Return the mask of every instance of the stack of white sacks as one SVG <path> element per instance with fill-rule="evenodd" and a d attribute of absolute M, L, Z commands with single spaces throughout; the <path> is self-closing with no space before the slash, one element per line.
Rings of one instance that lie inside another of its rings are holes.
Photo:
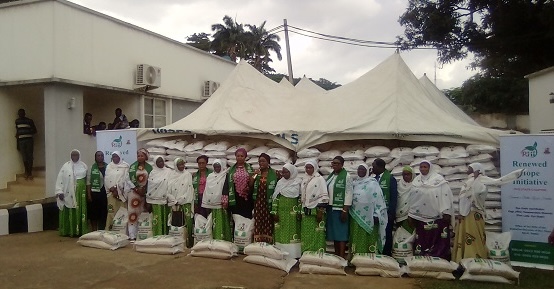
<path fill-rule="evenodd" d="M 357 268 L 355 272 L 357 275 L 370 276 L 393 277 L 397 278 L 401 277 L 404 272 L 400 265 L 394 258 L 384 255 L 375 254 L 371 253 L 358 253 L 353 256 L 351 263 Z"/>
<path fill-rule="evenodd" d="M 91 232 L 81 236 L 77 242 L 79 244 L 83 246 L 101 249 L 114 250 L 127 246 L 129 243 L 127 235 L 116 232 L 100 230 Z"/>
<path fill-rule="evenodd" d="M 313 274 L 336 275 L 346 275 L 344 269 L 347 264 L 347 260 L 336 255 L 322 252 L 309 251 L 305 251 L 302 255 L 300 259 L 299 272 L 306 274 Z"/>
<path fill-rule="evenodd" d="M 265 266 L 278 269 L 284 271 L 288 273 L 293 266 L 297 263 L 296 259 L 288 257 L 288 253 L 279 249 L 273 245 L 263 242 L 256 242 L 248 245 L 244 248 L 244 252 L 247 256 L 243 260 L 249 263 Z"/>
<path fill-rule="evenodd" d="M 411 257 L 405 258 L 407 264 L 406 268 L 407 272 L 410 277 L 427 277 L 439 279 L 444 280 L 455 280 L 455 277 L 452 273 L 458 269 L 458 264 L 455 262 L 446 260 L 438 257 L 420 256 L 415 256 Z"/>
<path fill-rule="evenodd" d="M 210 240 L 206 239 L 208 240 L 203 240 L 195 244 L 191 250 L 190 256 L 201 257 L 219 259 L 230 259 L 238 254 L 238 247 L 233 243 L 227 241 L 221 240 Z"/>
<path fill-rule="evenodd" d="M 474 281 L 489 282 L 510 284 L 519 283 L 519 273 L 514 270 L 508 265 L 502 262 L 488 259 L 471 258 L 461 260 L 461 264 L 464 269 L 464 273 L 459 279 L 463 281 L 468 280 Z"/>
<path fill-rule="evenodd" d="M 176 237 L 167 235 L 160 235 L 135 242 L 135 250 L 138 252 L 156 254 L 164 254 L 171 255 L 179 253 L 184 251 L 184 239 Z"/>

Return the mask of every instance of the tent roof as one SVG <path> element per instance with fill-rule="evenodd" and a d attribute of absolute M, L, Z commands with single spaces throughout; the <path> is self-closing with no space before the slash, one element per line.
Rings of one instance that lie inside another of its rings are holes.
<path fill-rule="evenodd" d="M 296 88 L 302 91 L 317 93 L 324 92 L 327 91 L 321 87 L 308 78 L 304 75 L 300 81 L 295 85 Z"/>

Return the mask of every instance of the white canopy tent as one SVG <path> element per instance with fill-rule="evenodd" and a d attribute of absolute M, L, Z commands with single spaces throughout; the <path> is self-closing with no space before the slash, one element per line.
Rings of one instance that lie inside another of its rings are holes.
<path fill-rule="evenodd" d="M 187 117 L 161 129 L 163 130 L 208 135 L 245 136 L 271 140 L 293 150 L 298 150 L 320 144 L 340 140 L 393 139 L 416 141 L 499 145 L 499 135 L 506 134 L 502 131 L 489 129 L 462 121 L 452 116 L 451 112 L 437 104 L 410 70 L 399 55 L 395 53 L 376 67 L 353 82 L 327 92 L 315 93 L 304 91 L 275 82 L 266 77 L 245 62 L 239 63 L 231 75 L 205 103 Z M 141 140 L 153 138 L 151 132 L 142 133 Z M 168 136 L 163 134 L 157 137 Z"/>
<path fill-rule="evenodd" d="M 326 91 L 326 90 L 321 87 L 308 78 L 304 75 L 302 78 L 295 86 L 298 89 L 305 92 L 322 93 Z"/>

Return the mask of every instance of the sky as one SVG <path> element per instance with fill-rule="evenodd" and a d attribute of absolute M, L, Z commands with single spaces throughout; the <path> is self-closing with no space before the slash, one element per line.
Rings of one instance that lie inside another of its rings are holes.
<path fill-rule="evenodd" d="M 366 40 L 393 42 L 404 30 L 397 21 L 408 6 L 408 0 L 211 0 L 69 0 L 72 2 L 181 42 L 186 42 L 186 37 L 196 33 L 212 33 L 211 24 L 223 23 L 222 19 L 226 15 L 233 17 L 239 23 L 259 26 L 263 21 L 267 21 L 265 27 L 269 30 L 283 24 L 283 19 L 287 19 L 288 25 L 324 34 Z M 361 47 L 311 38 L 290 32 L 289 37 L 292 64 L 294 77 L 306 76 L 313 79 L 323 78 L 343 85 L 354 80 L 376 66 L 394 53 L 394 49 L 373 48 Z M 442 90 L 460 86 L 467 79 L 477 72 L 468 68 L 470 59 L 447 64 L 438 64 L 436 50 L 415 50 L 401 52 L 402 57 L 418 79 L 425 73 L 434 83 L 436 74 L 436 86 Z M 288 74 L 284 32 L 280 32 L 283 60 L 279 61 L 273 56 L 274 62 L 269 65 L 279 73 Z"/>

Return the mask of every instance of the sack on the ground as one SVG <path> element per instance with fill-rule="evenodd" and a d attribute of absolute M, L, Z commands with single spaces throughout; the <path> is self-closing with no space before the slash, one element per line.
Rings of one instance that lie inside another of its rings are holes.
<path fill-rule="evenodd" d="M 311 251 L 305 251 L 299 261 L 305 264 L 317 265 L 336 268 L 342 268 L 347 265 L 347 261 L 342 257 L 331 254 L 321 252 Z"/>
<path fill-rule="evenodd" d="M 153 237 L 152 224 L 152 218 L 153 218 L 151 213 L 141 213 L 139 217 L 138 222 L 137 240 L 143 240 L 148 238 Z"/>
<path fill-rule="evenodd" d="M 407 230 L 400 226 L 396 231 L 394 235 L 393 240 L 392 257 L 396 259 L 400 263 L 405 263 L 405 258 L 413 256 L 413 243 L 415 238 L 415 234 L 410 234 Z"/>
<path fill-rule="evenodd" d="M 142 247 L 149 247 L 168 248 L 180 245 L 181 245 L 185 242 L 180 238 L 174 237 L 175 236 L 164 235 L 160 235 L 158 236 L 152 237 L 147 239 L 138 241 L 135 243 L 135 247 L 139 246 Z"/>
<path fill-rule="evenodd" d="M 135 246 L 135 251 L 143 253 L 155 254 L 166 255 L 172 255 L 183 252 L 184 250 L 184 246 L 182 245 L 177 245 L 179 246 L 169 247 L 157 247 L 139 246 Z"/>
<path fill-rule="evenodd" d="M 212 215 L 210 214 L 209 213 L 208 218 L 206 218 L 199 214 L 195 214 L 194 219 L 195 226 L 194 229 L 194 238 L 195 244 L 203 240 L 212 239 Z"/>
<path fill-rule="evenodd" d="M 309 264 L 307 264 L 300 262 L 299 267 L 299 273 L 308 274 L 312 274 L 333 275 L 347 275 L 343 268 L 336 268 L 324 266 Z"/>
<path fill-rule="evenodd" d="M 83 246 L 102 249 L 113 250 L 127 246 L 129 243 L 127 235 L 123 235 L 115 232 L 100 230 L 98 231 L 90 232 L 80 237 L 77 243 Z"/>
<path fill-rule="evenodd" d="M 488 259 L 474 258 L 469 258 L 465 259 L 462 259 L 460 263 L 464 267 L 466 271 L 473 275 L 482 275 L 501 276 L 508 279 L 518 279 L 520 273 L 514 270 L 508 265 L 501 262 Z"/>
<path fill-rule="evenodd" d="M 238 247 L 241 252 L 242 252 L 244 248 L 252 242 L 252 238 L 254 226 L 253 220 L 249 219 L 237 214 L 233 214 L 233 219 L 235 224 L 234 227 L 234 242 Z"/>
<path fill-rule="evenodd" d="M 186 242 L 185 232 L 187 231 L 186 226 L 177 227 L 175 226 L 170 226 L 169 229 L 168 235 L 171 236 L 178 238 L 183 240 L 183 243 Z"/>
<path fill-rule="evenodd" d="M 118 233 L 123 235 L 127 235 L 128 214 L 128 212 L 126 208 L 122 207 L 120 207 L 118 211 L 116 213 L 113 220 L 112 227 L 111 231 L 118 232 Z"/>
<path fill-rule="evenodd" d="M 455 276 L 450 272 L 446 272 L 428 271 L 414 271 L 410 270 L 408 273 L 408 276 L 416 278 L 433 278 L 443 280 L 455 280 Z"/>
<path fill-rule="evenodd" d="M 130 242 L 127 240 L 123 241 L 119 244 L 115 245 L 109 244 L 102 241 L 96 240 L 78 240 L 77 243 L 85 247 L 98 248 L 98 249 L 113 250 L 127 246 Z"/>
<path fill-rule="evenodd" d="M 486 232 L 486 243 L 488 251 L 488 258 L 492 260 L 499 261 L 510 265 L 509 247 L 511 240 L 511 231 L 502 233 Z"/>
<path fill-rule="evenodd" d="M 501 276 L 483 275 L 478 275 L 472 274 L 466 271 L 465 271 L 459 280 L 463 281 L 467 281 L 467 280 L 471 281 L 486 282 L 500 283 L 507 284 L 513 284 L 516 282 L 507 279 L 507 278 Z"/>
<path fill-rule="evenodd" d="M 250 256 L 246 256 L 243 260 L 246 262 L 250 263 L 269 267 L 279 269 L 288 273 L 292 267 L 296 264 L 297 260 L 292 258 L 290 259 L 287 258 L 285 259 L 278 260 L 259 255 L 248 255 Z"/>
<path fill-rule="evenodd" d="M 448 272 L 450 273 L 454 271 L 458 268 L 458 264 L 452 261 L 449 261 L 438 257 L 424 256 L 414 256 L 405 258 L 409 271 L 425 271 L 444 272 Z"/>
<path fill-rule="evenodd" d="M 380 269 L 396 271 L 400 271 L 400 266 L 398 262 L 394 258 L 384 255 L 369 253 L 356 253 L 352 259 L 351 263 L 358 268 L 359 267 L 366 267 Z"/>
<path fill-rule="evenodd" d="M 190 249 L 197 252 L 202 251 L 213 251 L 225 253 L 232 255 L 236 255 L 238 252 L 238 248 L 236 244 L 223 240 L 204 240 L 199 242 Z"/>
<path fill-rule="evenodd" d="M 356 267 L 355 274 L 363 276 L 379 276 L 387 278 L 399 278 L 403 275 L 403 270 L 399 269 L 400 270 L 386 270 L 378 268 L 360 267 Z"/>
<path fill-rule="evenodd" d="M 192 250 L 190 254 L 188 254 L 194 257 L 201 257 L 215 259 L 221 259 L 226 260 L 230 259 L 235 255 L 217 251 L 198 251 Z"/>
<path fill-rule="evenodd" d="M 257 255 L 279 260 L 284 259 L 288 256 L 289 253 L 281 250 L 275 246 L 271 244 L 264 242 L 256 242 L 248 245 L 244 248 L 244 254 L 249 255 Z"/>

